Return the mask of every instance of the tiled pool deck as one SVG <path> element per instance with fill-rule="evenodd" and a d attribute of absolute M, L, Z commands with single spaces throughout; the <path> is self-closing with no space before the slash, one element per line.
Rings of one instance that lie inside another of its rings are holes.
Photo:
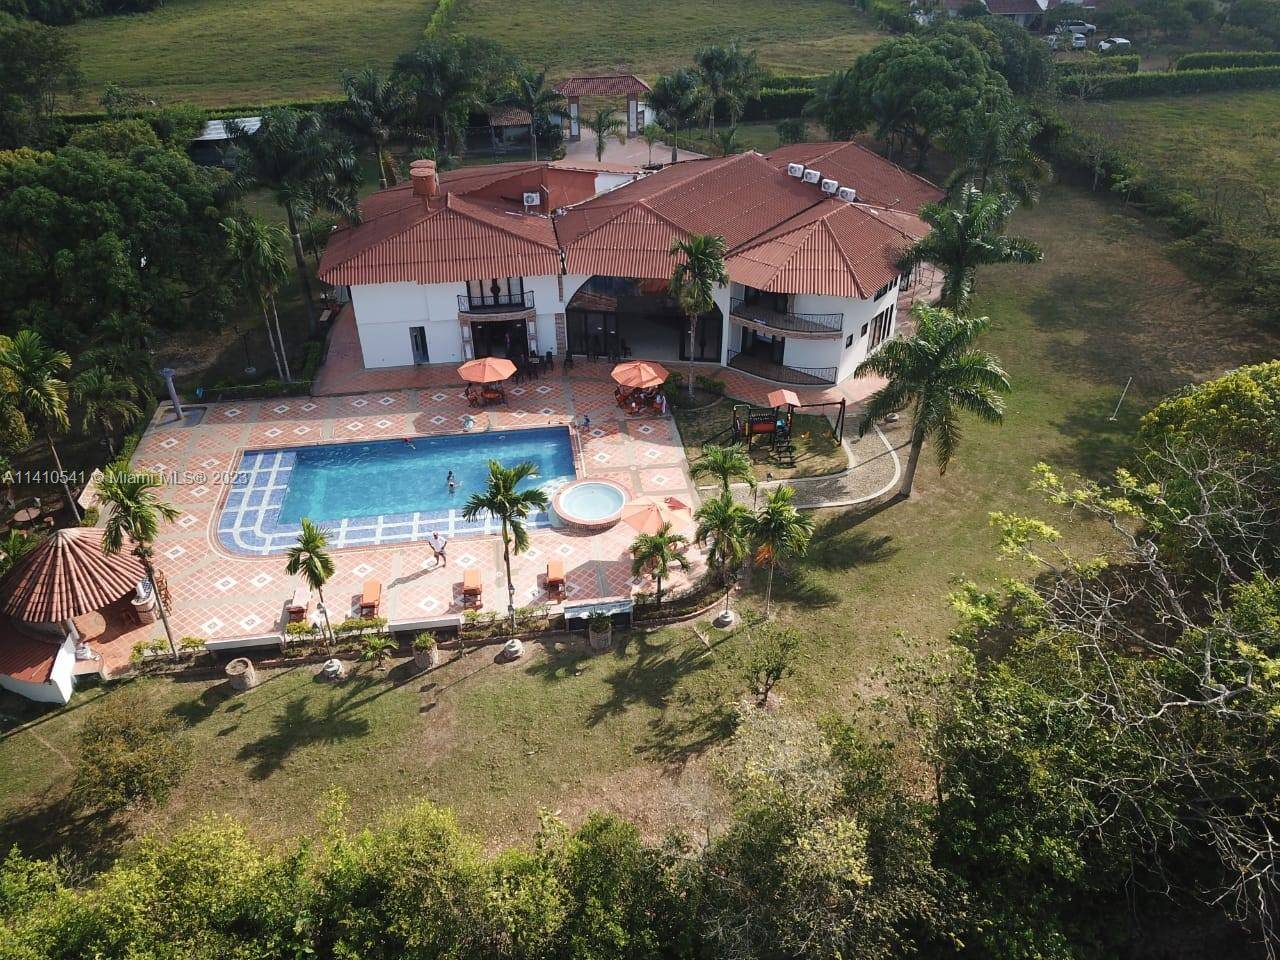
<path fill-rule="evenodd" d="M 253 556 L 231 552 L 219 539 L 218 522 L 242 452 L 323 443 L 459 433 L 468 414 L 492 430 L 579 423 L 585 414 L 591 422 L 588 431 L 577 430 L 579 475 L 613 479 L 638 496 L 676 497 L 688 505 L 697 503 L 674 422 L 668 417 L 626 417 L 614 402 L 606 366 L 594 365 L 508 388 L 509 405 L 479 411 L 469 408 L 458 383 L 345 395 L 209 404 L 199 425 L 182 426 L 159 419 L 145 434 L 132 462 L 138 467 L 158 471 L 170 480 L 164 496 L 182 511 L 176 522 L 163 527 L 155 555 L 172 591 L 174 628 L 181 635 L 227 640 L 268 636 L 280 629 L 284 603 L 295 587 L 279 555 Z M 357 600 L 365 579 L 383 582 L 382 612 L 394 625 L 441 621 L 460 615 L 462 573 L 471 567 L 481 571 L 486 609 L 505 610 L 506 588 L 499 538 L 483 532 L 450 541 L 447 566 L 434 569 L 429 546 L 408 542 L 373 547 L 351 542 L 333 552 L 337 570 L 325 593 L 331 607 L 340 613 Z M 545 600 L 544 575 L 548 559 L 564 560 L 570 602 L 619 597 L 652 587 L 632 579 L 628 550 L 636 531 L 623 524 L 598 534 L 551 527 L 532 530 L 530 549 L 512 561 L 518 604 Z M 694 549 L 692 578 L 704 569 L 702 555 Z"/>

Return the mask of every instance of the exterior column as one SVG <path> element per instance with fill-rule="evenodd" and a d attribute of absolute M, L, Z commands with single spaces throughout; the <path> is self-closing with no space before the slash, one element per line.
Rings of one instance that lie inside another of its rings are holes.
<path fill-rule="evenodd" d="M 574 142 L 579 141 L 581 136 L 580 129 L 580 101 L 578 96 L 573 96 L 568 99 L 569 121 L 569 140 Z"/>

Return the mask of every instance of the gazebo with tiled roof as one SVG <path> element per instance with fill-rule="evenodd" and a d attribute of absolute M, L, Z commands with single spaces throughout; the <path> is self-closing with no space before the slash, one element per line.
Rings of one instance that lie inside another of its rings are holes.
<path fill-rule="evenodd" d="M 651 89 L 646 82 L 633 74 L 611 73 L 586 76 L 573 76 L 557 83 L 554 89 L 567 99 L 569 124 L 568 137 L 569 141 L 577 141 L 581 139 L 580 120 L 580 101 L 582 97 L 625 97 L 627 101 L 627 136 L 636 136 L 645 126 L 640 98 Z"/>

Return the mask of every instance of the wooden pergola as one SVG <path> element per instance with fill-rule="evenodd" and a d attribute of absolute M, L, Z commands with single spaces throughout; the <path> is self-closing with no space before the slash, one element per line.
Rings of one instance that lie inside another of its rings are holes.
<path fill-rule="evenodd" d="M 580 98 L 585 97 L 625 97 L 627 102 L 627 136 L 636 136 L 644 127 L 643 109 L 640 103 L 641 96 L 650 90 L 650 86 L 634 74 L 603 74 L 588 76 L 576 76 L 568 78 L 555 85 L 555 90 L 567 99 L 568 107 L 568 140 L 577 141 L 581 139 L 580 122 Z"/>

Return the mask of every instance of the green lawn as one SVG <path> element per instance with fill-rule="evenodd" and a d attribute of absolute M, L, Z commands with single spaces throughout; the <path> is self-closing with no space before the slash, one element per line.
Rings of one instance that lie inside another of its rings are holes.
<path fill-rule="evenodd" d="M 796 449 L 795 467 L 784 467 L 772 456 L 770 444 L 763 439 L 757 440 L 751 452 L 756 479 L 763 480 L 770 474 L 779 479 L 828 475 L 845 470 L 848 466 L 848 458 L 840 444 L 835 441 L 829 422 L 823 417 L 797 414 L 793 423 L 793 442 Z M 691 463 L 701 456 L 704 442 L 729 443 L 727 432 L 732 429 L 732 400 L 720 400 L 713 407 L 689 410 L 674 408 L 672 412 L 678 426 L 688 459 Z M 710 478 L 700 482 L 706 485 L 714 485 Z"/>
<path fill-rule="evenodd" d="M 161 9 L 141 15 L 94 19 L 68 28 L 81 47 L 86 81 L 85 102 L 93 105 L 103 85 L 112 81 L 135 87 L 162 102 L 187 101 L 210 105 L 244 104 L 335 95 L 341 71 L 371 63 L 388 67 L 397 55 L 413 47 L 435 6 L 434 0 L 369 0 L 356 8 L 336 0 L 316 0 L 303 4 L 285 0 L 172 0 Z M 734 39 L 759 50 L 764 64 L 783 72 L 821 73 L 872 46 L 877 35 L 846 0 L 742 0 L 729 5 L 712 0 L 656 0 L 639 8 L 625 0 L 458 0 L 456 29 L 499 41 L 536 67 L 546 67 L 555 75 L 619 68 L 650 76 L 688 61 L 697 45 Z"/>
<path fill-rule="evenodd" d="M 744 689 L 737 664 L 745 641 L 740 635 L 720 643 L 704 628 L 709 647 L 687 627 L 632 638 L 624 650 L 592 659 L 575 646 L 533 647 L 525 661 L 498 667 L 489 647 L 426 676 L 410 676 L 401 667 L 333 689 L 313 680 L 314 666 L 283 672 L 246 695 L 229 696 L 221 684 L 148 682 L 150 690 L 186 720 L 197 743 L 198 765 L 166 810 L 128 822 L 129 830 L 163 829 L 207 809 L 243 818 L 264 841 L 312 829 L 316 804 L 331 784 L 346 790 L 357 822 L 425 795 L 457 808 L 466 826 L 500 842 L 533 829 L 539 807 L 559 811 L 572 820 L 591 808 L 619 809 L 653 831 L 674 822 L 695 831 L 713 804 L 706 751 L 725 736 Z M 995 321 L 983 345 L 1003 359 L 1015 387 L 1003 427 L 968 424 L 961 452 L 944 478 L 926 458 L 913 498 L 862 521 L 849 512 L 824 512 L 808 560 L 780 585 L 781 617 L 803 640 L 796 676 L 779 685 L 784 710 L 818 713 L 852 707 L 859 695 L 883 689 L 876 673 L 902 652 L 940 643 L 955 623 L 944 598 L 957 576 L 985 582 L 1022 572 L 995 558 L 989 511 L 1041 509 L 1027 485 L 1033 465 L 1043 459 L 1065 469 L 1104 474 L 1122 458 L 1139 413 L 1167 391 L 1245 362 L 1276 355 L 1276 345 L 1213 304 L 1166 258 L 1162 239 L 1112 201 L 1054 186 L 1037 209 L 1016 214 L 1013 229 L 1044 244 L 1046 264 L 988 270 L 980 276 L 976 306 Z M 94 719 L 96 691 L 26 727 L 15 727 L 21 707 L 12 697 L 0 700 L 0 805 L 0 840 L 45 850 L 73 837 L 83 843 L 115 839 L 116 826 L 100 817 L 72 817 L 59 805 L 68 785 L 76 728 Z M 1114 423 L 1111 414 L 1129 377 L 1134 383 Z"/>

